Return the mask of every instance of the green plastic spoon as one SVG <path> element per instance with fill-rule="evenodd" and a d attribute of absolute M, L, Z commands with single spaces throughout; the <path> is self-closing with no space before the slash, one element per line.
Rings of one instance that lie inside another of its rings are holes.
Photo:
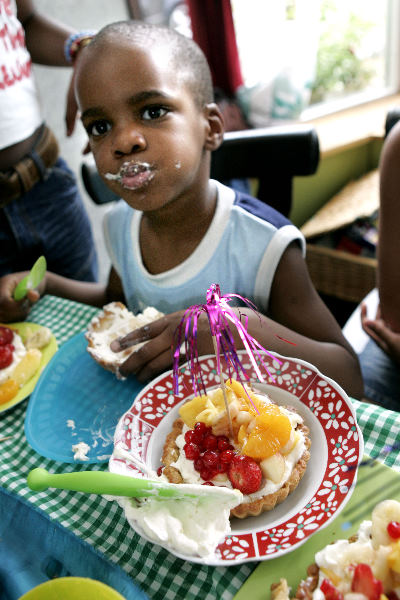
<path fill-rule="evenodd" d="M 201 496 L 208 496 L 218 494 L 218 488 L 209 486 L 199 486 L 198 493 L 193 491 L 193 487 L 185 484 L 175 484 L 138 478 L 101 471 L 85 471 L 62 474 L 51 474 L 43 468 L 35 468 L 28 474 L 27 481 L 29 488 L 34 491 L 43 491 L 49 488 L 65 489 L 82 492 L 98 494 L 108 494 L 117 496 L 138 497 L 154 496 L 168 498 L 197 498 Z"/>
<path fill-rule="evenodd" d="M 13 296 L 16 301 L 22 300 L 30 289 L 35 289 L 39 284 L 42 280 L 46 272 L 47 266 L 46 260 L 44 256 L 40 256 L 34 264 L 31 270 L 28 275 L 21 280 L 17 285 L 14 291 Z"/>

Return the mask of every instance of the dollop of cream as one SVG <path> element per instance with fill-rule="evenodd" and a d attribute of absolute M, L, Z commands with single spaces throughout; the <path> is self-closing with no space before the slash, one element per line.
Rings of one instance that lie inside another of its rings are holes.
<path fill-rule="evenodd" d="M 230 510 L 242 502 L 242 494 L 237 490 L 231 490 L 227 488 L 197 485 L 193 484 L 179 484 L 179 489 L 188 493 L 193 493 L 195 497 L 169 498 L 150 497 L 138 500 L 126 498 L 120 500 L 124 507 L 126 518 L 133 528 L 142 530 L 145 536 L 156 543 L 185 555 L 207 558 L 214 557 L 217 546 L 231 531 L 229 518 Z"/>

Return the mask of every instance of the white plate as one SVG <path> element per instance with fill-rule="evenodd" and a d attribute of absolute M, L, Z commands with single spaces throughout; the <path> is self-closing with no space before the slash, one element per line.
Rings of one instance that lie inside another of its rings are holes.
<path fill-rule="evenodd" d="M 363 456 L 363 444 L 362 435 L 357 425 L 355 412 L 347 395 L 334 381 L 324 376 L 314 367 L 305 361 L 275 355 L 282 363 L 265 354 L 264 359 L 273 378 L 266 376 L 267 383 L 258 382 L 247 355 L 242 351 L 241 360 L 255 388 L 268 393 L 273 401 L 279 404 L 295 406 L 309 428 L 312 442 L 310 459 L 305 475 L 294 492 L 283 502 L 272 510 L 255 517 L 231 520 L 231 532 L 217 548 L 215 559 L 209 560 L 183 555 L 168 549 L 181 558 L 194 562 L 226 566 L 254 560 L 267 560 L 292 551 L 306 541 L 312 534 L 329 524 L 343 508 L 349 499 L 356 482 L 357 466 Z M 184 366 L 180 380 L 180 394 L 176 397 L 173 392 L 173 374 L 171 370 L 154 380 L 140 392 L 131 408 L 121 418 L 116 429 L 114 439 L 114 451 L 109 464 L 110 471 L 127 475 L 136 476 L 140 471 L 136 465 L 141 461 L 149 468 L 155 470 L 159 467 L 165 439 L 178 415 L 179 406 L 193 395 L 188 367 Z M 218 385 L 215 356 L 201 357 L 201 367 L 207 389 Z M 121 458 L 115 452 L 120 449 L 127 451 L 133 460 Z M 137 524 L 131 523 L 134 529 L 145 537 Z M 339 445 L 345 451 L 338 454 Z"/>

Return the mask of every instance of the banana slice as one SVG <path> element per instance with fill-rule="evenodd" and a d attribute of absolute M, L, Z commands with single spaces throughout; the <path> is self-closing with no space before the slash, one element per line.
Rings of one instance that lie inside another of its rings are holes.
<path fill-rule="evenodd" d="M 392 521 L 400 522 L 400 504 L 398 501 L 388 499 L 377 504 L 372 513 L 372 526 L 371 530 L 372 544 L 375 549 L 382 545 L 388 545 L 394 542 L 393 538 L 391 538 L 387 531 L 387 525 Z"/>
<path fill-rule="evenodd" d="M 47 327 L 43 326 L 33 332 L 29 328 L 28 333 L 25 342 L 25 346 L 27 350 L 34 348 L 40 349 L 47 345 L 50 341 L 51 337 L 51 330 Z"/>

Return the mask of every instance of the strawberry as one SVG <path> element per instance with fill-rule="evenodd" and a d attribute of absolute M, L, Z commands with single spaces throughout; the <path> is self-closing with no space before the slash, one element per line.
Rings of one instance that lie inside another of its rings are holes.
<path fill-rule="evenodd" d="M 353 577 L 351 591 L 364 594 L 369 600 L 378 600 L 383 592 L 383 583 L 375 578 L 369 565 L 362 563 L 355 566 Z"/>
<path fill-rule="evenodd" d="M 11 343 L 13 339 L 14 335 L 14 334 L 13 330 L 7 327 L 1 326 L 0 327 L 0 346 L 3 346 Z"/>
<path fill-rule="evenodd" d="M 233 487 L 240 490 L 243 494 L 250 494 L 257 491 L 260 487 L 262 478 L 262 472 L 260 467 L 255 460 L 247 456 L 238 454 L 233 457 L 229 465 L 228 476 Z"/>
<path fill-rule="evenodd" d="M 13 359 L 13 348 L 10 343 L 6 345 L 4 345 L 0 346 L 0 369 L 3 369 L 7 367 L 12 363 Z"/>
<path fill-rule="evenodd" d="M 343 595 L 328 579 L 324 579 L 321 584 L 320 588 L 323 593 L 324 593 L 325 599 L 326 600 L 343 600 Z"/>

